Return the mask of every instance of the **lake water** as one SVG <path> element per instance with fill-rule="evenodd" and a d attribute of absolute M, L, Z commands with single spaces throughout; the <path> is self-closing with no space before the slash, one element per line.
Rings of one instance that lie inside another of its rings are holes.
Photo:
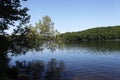
<path fill-rule="evenodd" d="M 23 55 L 11 56 L 11 54 L 8 54 L 8 55 L 11 59 L 9 63 L 9 66 L 16 66 L 16 62 L 24 64 L 24 69 L 23 71 L 21 70 L 22 73 L 27 73 L 25 72 L 28 67 L 30 68 L 30 66 L 29 65 L 33 66 L 31 68 L 33 68 L 28 70 L 32 72 L 28 72 L 31 78 L 31 80 L 71 80 L 120 80 L 120 42 L 114 41 L 102 41 L 104 42 L 96 41 L 92 41 L 90 42 L 83 42 L 66 44 L 62 50 L 57 49 L 57 50 L 53 52 L 49 50 L 45 49 L 45 50 L 41 52 L 39 51 L 30 51 Z M 33 78 L 33 73 L 37 73 L 36 74 L 37 76 Z M 42 70 L 40 69 L 41 67 L 42 69 Z M 37 65 L 40 64 L 39 66 Z M 38 76 L 37 74 L 38 72 Z M 36 72 L 35 71 L 36 69 Z M 40 76 L 42 77 L 39 77 Z"/>

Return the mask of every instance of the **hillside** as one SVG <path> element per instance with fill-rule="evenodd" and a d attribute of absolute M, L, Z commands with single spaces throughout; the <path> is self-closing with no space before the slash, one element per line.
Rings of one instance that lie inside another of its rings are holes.
<path fill-rule="evenodd" d="M 89 29 L 83 31 L 75 32 L 68 32 L 60 35 L 64 40 L 65 41 L 81 41 L 96 40 L 119 40 L 120 38 L 120 26 L 111 26 L 107 27 L 100 27 Z"/>

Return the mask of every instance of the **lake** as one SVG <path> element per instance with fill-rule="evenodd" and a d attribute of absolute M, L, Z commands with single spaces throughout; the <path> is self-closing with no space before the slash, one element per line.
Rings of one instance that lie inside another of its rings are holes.
<path fill-rule="evenodd" d="M 65 45 L 63 49 L 57 49 L 53 52 L 47 49 L 41 52 L 42 51 L 30 51 L 25 54 L 21 55 L 13 55 L 10 53 L 8 53 L 8 55 L 10 59 L 9 63 L 9 67 L 11 67 L 12 68 L 17 66 L 18 69 L 18 66 L 21 74 L 25 74 L 30 77 L 30 80 L 120 80 L 120 42 L 118 41 L 83 41 L 85 42 L 74 43 L 70 43 Z"/>

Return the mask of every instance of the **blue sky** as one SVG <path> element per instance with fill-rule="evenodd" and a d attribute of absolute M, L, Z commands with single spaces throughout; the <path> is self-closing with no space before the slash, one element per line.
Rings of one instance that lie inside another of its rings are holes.
<path fill-rule="evenodd" d="M 30 9 L 29 12 L 29 13 L 31 16 L 31 18 L 30 23 L 33 24 L 46 15 L 50 16 L 52 20 L 55 24 L 55 28 L 62 33 L 64 32 L 68 32 L 79 31 L 84 30 L 89 28 L 105 26 L 120 25 L 120 0 L 29 0 L 26 2 L 22 3 L 22 4 Z"/>

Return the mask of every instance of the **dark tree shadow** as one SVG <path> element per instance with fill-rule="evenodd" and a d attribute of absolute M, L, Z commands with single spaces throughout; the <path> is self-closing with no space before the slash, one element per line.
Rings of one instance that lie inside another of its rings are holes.
<path fill-rule="evenodd" d="M 13 80 L 17 80 L 15 79 L 20 80 L 62 80 L 62 75 L 64 75 L 64 72 L 65 66 L 63 61 L 58 61 L 55 59 L 50 59 L 52 60 L 48 61 L 48 63 L 46 63 L 42 61 L 35 61 L 31 62 L 21 61 L 23 62 L 16 61 L 16 65 L 13 66 L 9 68 L 8 73 L 8 77 Z"/>

